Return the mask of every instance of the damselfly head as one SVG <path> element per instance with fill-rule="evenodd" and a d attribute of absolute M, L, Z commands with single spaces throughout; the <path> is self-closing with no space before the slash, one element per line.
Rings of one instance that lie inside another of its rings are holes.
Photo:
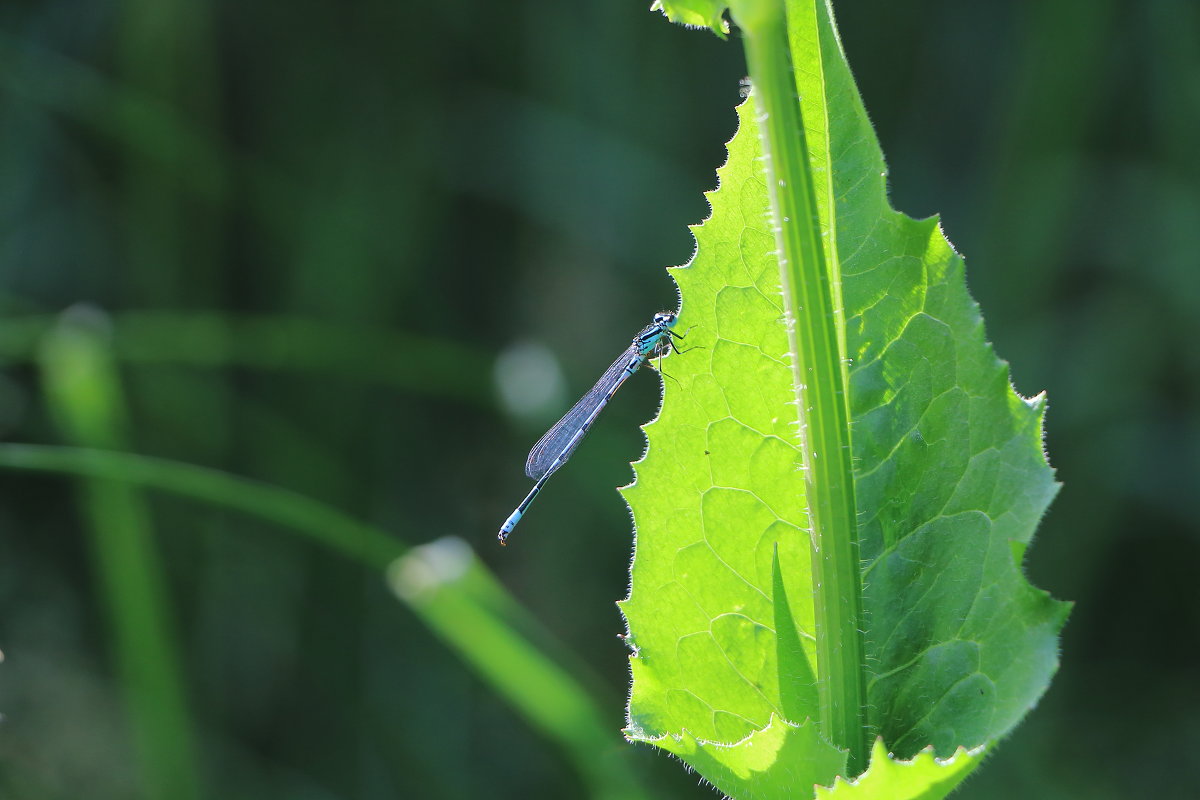
<path fill-rule="evenodd" d="M 676 324 L 677 318 L 677 314 L 670 312 L 660 312 L 655 315 L 653 322 L 656 327 L 665 328 L 671 328 Z"/>

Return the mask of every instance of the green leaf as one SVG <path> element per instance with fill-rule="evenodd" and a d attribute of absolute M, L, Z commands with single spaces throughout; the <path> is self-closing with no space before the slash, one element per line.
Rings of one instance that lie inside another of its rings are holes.
<path fill-rule="evenodd" d="M 652 10 L 660 10 L 673 22 L 689 26 L 708 28 L 722 38 L 728 33 L 728 23 L 722 18 L 727 3 L 716 0 L 656 0 L 652 5 Z"/>
<path fill-rule="evenodd" d="M 875 740 L 869 769 L 851 783 L 839 778 L 832 787 L 817 786 L 816 800 L 868 800 L 872 798 L 886 798 L 890 800 L 937 800 L 952 791 L 979 763 L 984 754 L 983 748 L 968 750 L 960 748 L 948 759 L 938 760 L 930 747 L 908 761 L 895 760 L 888 752 L 880 739 Z"/>
<path fill-rule="evenodd" d="M 651 742 L 683 759 L 720 790 L 748 800 L 796 796 L 796 790 L 833 782 L 831 777 L 845 768 L 846 754 L 824 741 L 813 723 L 799 726 L 773 715 L 767 726 L 732 744 L 699 740 L 685 730 L 681 736 L 667 735 Z"/>
<path fill-rule="evenodd" d="M 808 146 L 806 156 L 844 372 L 850 421 L 843 440 L 851 443 L 866 652 L 856 677 L 866 686 L 864 741 L 876 735 L 901 759 L 932 747 L 928 759 L 993 742 L 1011 730 L 1042 694 L 1057 665 L 1057 638 L 1069 607 L 1029 585 L 1020 569 L 1025 548 L 1057 487 L 1041 447 L 1044 400 L 1022 400 L 1009 384 L 1008 371 L 985 340 L 979 311 L 967 292 L 962 263 L 934 219 L 915 221 L 889 208 L 883 159 L 843 56 L 827 5 L 796 1 L 787 5 L 787 31 Z M 793 797 L 798 784 L 788 774 L 828 786 L 843 768 L 820 755 L 826 745 L 813 733 L 820 714 L 814 595 L 813 550 L 806 493 L 825 491 L 801 474 L 801 416 L 798 411 L 773 220 L 796 224 L 771 208 L 756 121 L 762 81 L 739 111 L 740 127 L 710 199 L 713 215 L 696 229 L 697 251 L 689 265 L 673 270 L 683 299 L 680 326 L 693 350 L 667 359 L 663 413 L 646 428 L 650 447 L 627 494 L 637 529 L 630 597 L 622 604 L 634 649 L 627 736 L 673 751 L 725 792 L 738 797 Z M 913 797 L 940 797 L 957 783 L 942 775 Z M 779 174 L 780 194 L 803 184 L 793 175 Z M 979 759 L 957 758 L 964 775 Z M 901 797 L 884 788 L 861 796 Z"/>

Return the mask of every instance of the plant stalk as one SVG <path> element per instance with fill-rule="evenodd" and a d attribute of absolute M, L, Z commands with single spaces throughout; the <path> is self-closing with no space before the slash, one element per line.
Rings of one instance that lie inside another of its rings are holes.
<path fill-rule="evenodd" d="M 848 407 L 838 325 L 843 312 L 835 306 L 835 294 L 825 253 L 801 111 L 791 60 L 784 0 L 734 0 L 730 4 L 734 20 L 742 29 L 764 155 L 763 159 L 777 245 L 799 415 L 801 449 L 810 524 L 816 628 L 818 689 L 821 732 L 830 742 L 849 751 L 848 772 L 853 776 L 866 768 L 869 751 L 866 714 L 866 688 L 862 635 L 862 592 Z"/>

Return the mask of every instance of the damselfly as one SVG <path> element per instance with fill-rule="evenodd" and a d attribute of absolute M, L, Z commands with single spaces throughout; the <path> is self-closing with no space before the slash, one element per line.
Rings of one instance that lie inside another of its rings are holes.
<path fill-rule="evenodd" d="M 630 346 L 605 372 L 590 391 L 583 396 L 555 425 L 550 428 L 530 451 L 525 467 L 526 475 L 536 481 L 530 492 L 503 524 L 498 535 L 501 545 L 505 544 L 508 537 L 551 475 L 566 463 L 578 446 L 600 413 L 624 382 L 649 359 L 664 355 L 669 351 L 680 352 L 674 342 L 683 336 L 673 331 L 677 318 L 675 313 L 661 312 L 655 315 L 654 320 L 633 339 Z"/>

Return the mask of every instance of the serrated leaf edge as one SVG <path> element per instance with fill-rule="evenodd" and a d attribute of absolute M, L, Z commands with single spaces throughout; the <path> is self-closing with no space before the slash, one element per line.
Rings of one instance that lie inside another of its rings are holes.
<path fill-rule="evenodd" d="M 723 742 L 700 738 L 692 735 L 686 727 L 682 728 L 678 734 L 668 731 L 659 736 L 649 736 L 635 732 L 635 728 L 631 726 L 624 728 L 622 732 L 628 740 L 656 745 L 669 738 L 677 742 L 682 742 L 687 738 L 701 746 L 723 749 L 732 749 L 744 744 L 756 736 L 771 730 L 777 722 L 793 729 L 803 729 L 815 723 L 811 718 L 807 718 L 802 722 L 795 722 L 787 719 L 776 713 L 772 713 L 767 724 L 752 731 L 743 738 L 733 742 Z"/>
<path fill-rule="evenodd" d="M 986 742 L 973 748 L 959 747 L 948 757 L 943 759 L 937 757 L 931 744 L 916 753 L 912 758 L 907 760 L 895 758 L 887 749 L 881 737 L 876 737 L 872 747 L 870 763 L 868 769 L 853 779 L 848 779 L 839 775 L 829 786 L 819 785 L 816 789 L 815 800 L 834 796 L 841 786 L 856 787 L 872 777 L 872 771 L 885 761 L 895 766 L 906 767 L 916 766 L 920 762 L 932 761 L 935 766 L 942 768 L 954 765 L 960 757 L 979 758 L 985 754 L 992 742 Z"/>

